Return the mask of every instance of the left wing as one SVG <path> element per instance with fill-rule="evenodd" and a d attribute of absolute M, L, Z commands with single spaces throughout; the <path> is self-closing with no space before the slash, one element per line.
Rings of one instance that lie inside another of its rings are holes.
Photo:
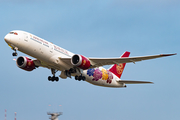
<path fill-rule="evenodd" d="M 134 63 L 139 61 L 153 59 L 163 57 L 169 56 L 176 55 L 176 53 L 174 54 L 163 54 L 157 55 L 145 56 L 135 57 L 131 57 L 115 58 L 89 58 L 89 61 L 90 59 L 92 65 L 91 68 L 97 67 L 105 65 L 117 64 L 124 63 L 128 63 L 132 62 Z"/>
<path fill-rule="evenodd" d="M 135 57 L 131 57 L 115 58 L 87 58 L 90 60 L 91 66 L 90 68 L 93 68 L 105 65 L 110 65 L 114 64 L 127 63 L 133 62 L 134 63 L 139 61 L 153 59 L 163 57 L 169 56 L 176 55 L 176 53 L 174 54 L 163 54 L 157 55 L 145 56 Z M 67 64 L 71 65 L 71 58 L 60 58 L 60 57 L 58 58 Z"/>

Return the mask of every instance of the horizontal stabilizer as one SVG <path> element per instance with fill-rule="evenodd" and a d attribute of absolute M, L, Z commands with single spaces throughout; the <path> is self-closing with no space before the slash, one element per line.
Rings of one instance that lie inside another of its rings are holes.
<path fill-rule="evenodd" d="M 149 83 L 153 84 L 153 82 L 145 81 L 135 81 L 123 80 L 118 80 L 120 81 L 116 81 L 120 83 L 131 84 L 144 84 Z"/>

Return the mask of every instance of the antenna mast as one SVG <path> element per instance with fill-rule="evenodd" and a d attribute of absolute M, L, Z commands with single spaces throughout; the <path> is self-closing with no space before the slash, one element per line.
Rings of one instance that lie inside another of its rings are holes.
<path fill-rule="evenodd" d="M 5 120 L 6 120 L 7 114 L 6 116 L 7 110 L 5 108 Z"/>
<path fill-rule="evenodd" d="M 15 120 L 16 120 L 16 111 L 15 113 Z"/>

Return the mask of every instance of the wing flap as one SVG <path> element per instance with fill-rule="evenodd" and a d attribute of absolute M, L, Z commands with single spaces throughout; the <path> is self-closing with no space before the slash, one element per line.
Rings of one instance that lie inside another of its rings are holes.
<path fill-rule="evenodd" d="M 138 81 L 124 80 L 120 80 L 116 82 L 120 83 L 131 84 L 147 84 L 148 83 L 153 84 L 153 82 L 145 81 Z"/>

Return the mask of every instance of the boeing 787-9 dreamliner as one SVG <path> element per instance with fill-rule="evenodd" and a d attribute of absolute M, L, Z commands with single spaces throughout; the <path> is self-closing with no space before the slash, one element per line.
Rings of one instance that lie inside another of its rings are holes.
<path fill-rule="evenodd" d="M 59 77 L 63 79 L 74 76 L 76 80 L 81 81 L 86 81 L 92 84 L 100 86 L 109 87 L 126 87 L 126 84 L 153 83 L 152 82 L 144 81 L 140 81 L 122 80 L 120 79 L 126 64 L 127 63 L 133 63 L 144 60 L 153 59 L 161 57 L 171 56 L 177 54 L 163 54 L 146 56 L 134 57 L 129 57 L 130 53 L 130 52 L 127 51 L 123 53 L 121 57 L 117 58 L 94 58 L 86 57 L 80 54 L 75 54 L 56 45 L 43 39 L 32 34 L 27 32 L 18 30 L 15 30 L 10 32 L 6 35 L 4 39 L 6 42 L 14 51 L 12 55 L 17 57 L 17 51 L 20 51 L 32 57 L 36 59 L 34 59 L 28 58 L 30 57 L 21 56 L 17 58 L 16 63 L 18 67 L 22 69 L 27 71 L 31 71 L 37 68 L 38 67 L 44 67 L 50 69 L 51 69 L 52 74 L 53 75 L 48 77 L 48 80 L 53 82 L 54 81 L 58 81 Z M 113 65 L 108 69 L 106 69 L 101 66 L 105 66 L 103 65 Z M 61 71 L 61 73 L 58 78 L 55 75 L 57 71 Z"/>

